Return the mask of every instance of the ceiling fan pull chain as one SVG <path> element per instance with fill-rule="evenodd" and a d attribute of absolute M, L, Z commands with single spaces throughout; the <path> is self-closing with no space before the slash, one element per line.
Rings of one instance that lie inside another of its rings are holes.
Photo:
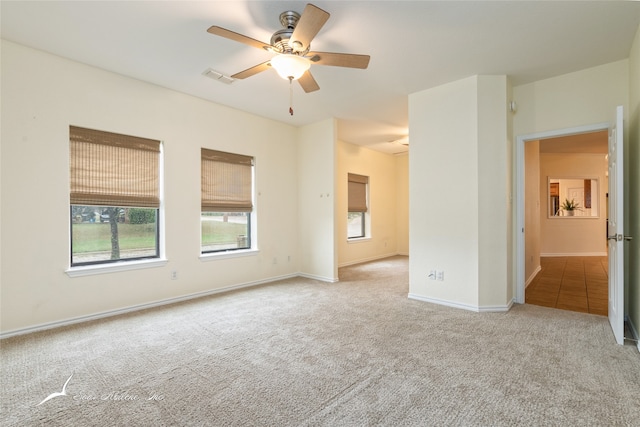
<path fill-rule="evenodd" d="M 294 113 L 293 111 L 292 104 L 293 92 L 292 85 L 293 77 L 289 77 L 290 89 L 290 105 L 289 112 L 292 117 Z"/>

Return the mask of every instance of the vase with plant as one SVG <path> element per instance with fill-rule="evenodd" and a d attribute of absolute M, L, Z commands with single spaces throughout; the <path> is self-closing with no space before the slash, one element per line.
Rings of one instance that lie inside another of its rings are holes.
<path fill-rule="evenodd" d="M 577 202 L 573 199 L 569 200 L 570 199 L 565 199 L 561 206 L 561 209 L 565 211 L 567 216 L 574 216 L 576 210 L 580 210 L 579 203 Z"/>

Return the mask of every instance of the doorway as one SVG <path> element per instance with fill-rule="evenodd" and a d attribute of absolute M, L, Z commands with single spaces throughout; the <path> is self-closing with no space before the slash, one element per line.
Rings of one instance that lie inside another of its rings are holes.
<path fill-rule="evenodd" d="M 517 138 L 516 153 L 517 169 L 516 173 L 517 261 L 517 277 L 516 302 L 525 303 L 527 297 L 534 297 L 543 305 L 589 312 L 589 304 L 599 314 L 606 314 L 607 284 L 606 196 L 607 182 L 607 168 L 606 159 L 609 124 L 601 124 L 521 136 Z M 569 207 L 563 205 L 565 201 L 574 201 L 578 206 L 576 212 L 569 212 Z M 572 183 L 563 190 L 558 178 L 566 179 Z M 574 182 L 585 182 L 585 186 L 578 191 Z M 591 305 L 587 300 L 590 293 L 592 297 Z"/>

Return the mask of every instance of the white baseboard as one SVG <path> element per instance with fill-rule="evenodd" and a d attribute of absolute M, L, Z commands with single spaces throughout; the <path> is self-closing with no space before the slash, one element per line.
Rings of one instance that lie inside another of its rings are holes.
<path fill-rule="evenodd" d="M 364 263 L 378 260 L 395 256 L 399 255 L 403 255 L 399 253 L 390 253 L 388 254 L 378 255 L 376 256 L 350 261 L 345 262 L 338 265 L 339 268 Z"/>
<path fill-rule="evenodd" d="M 297 276 L 311 279 L 331 283 L 335 283 L 339 281 L 339 279 L 337 278 L 332 278 L 321 276 L 305 273 L 298 273 Z"/>
<path fill-rule="evenodd" d="M 539 265 L 525 282 L 525 290 L 541 270 L 541 266 Z"/>
<path fill-rule="evenodd" d="M 59 321 L 49 322 L 25 328 L 22 328 L 0 333 L 0 340 L 5 338 L 67 326 L 94 320 L 97 320 L 142 310 L 148 309 L 190 300 L 212 295 L 231 291 L 243 288 L 255 286 L 272 282 L 300 276 L 299 274 L 290 274 L 230 286 L 166 299 L 153 302 L 135 305 L 119 309 L 102 312 L 89 315 L 81 316 L 76 317 Z"/>
<path fill-rule="evenodd" d="M 503 306 L 479 306 L 478 309 L 479 312 L 505 312 L 509 311 L 512 307 L 514 302 L 513 298 L 509 303 Z"/>
<path fill-rule="evenodd" d="M 605 250 L 605 252 L 595 252 L 573 253 L 541 253 L 540 256 L 543 257 L 561 257 L 582 256 L 608 256 L 608 254 Z"/>
<path fill-rule="evenodd" d="M 639 340 L 640 335 L 638 332 L 638 330 L 630 318 L 627 316 L 625 320 L 626 320 L 630 328 L 633 335 L 633 340 L 634 338 L 637 342 L 637 346 L 639 353 L 640 351 L 640 338 Z"/>
<path fill-rule="evenodd" d="M 436 298 L 426 297 L 420 295 L 409 293 L 408 298 L 420 301 L 442 305 L 454 308 L 462 309 L 470 311 L 479 312 L 504 312 L 509 311 L 513 304 L 513 301 L 511 301 L 507 304 L 503 306 L 476 306 L 440 299 Z"/>

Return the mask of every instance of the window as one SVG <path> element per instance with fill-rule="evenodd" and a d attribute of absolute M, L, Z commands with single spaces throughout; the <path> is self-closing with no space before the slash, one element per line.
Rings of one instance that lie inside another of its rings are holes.
<path fill-rule="evenodd" d="M 159 257 L 160 152 L 161 146 L 160 141 L 70 126 L 70 196 L 71 266 L 75 266 Z"/>
<path fill-rule="evenodd" d="M 253 209 L 253 157 L 201 148 L 201 253 L 209 253 L 251 248 L 251 216 Z"/>
<path fill-rule="evenodd" d="M 356 238 L 362 238 L 366 236 L 366 222 L 368 207 L 367 199 L 368 183 L 368 177 L 349 173 L 348 176 L 348 209 L 347 236 L 349 239 Z"/>

